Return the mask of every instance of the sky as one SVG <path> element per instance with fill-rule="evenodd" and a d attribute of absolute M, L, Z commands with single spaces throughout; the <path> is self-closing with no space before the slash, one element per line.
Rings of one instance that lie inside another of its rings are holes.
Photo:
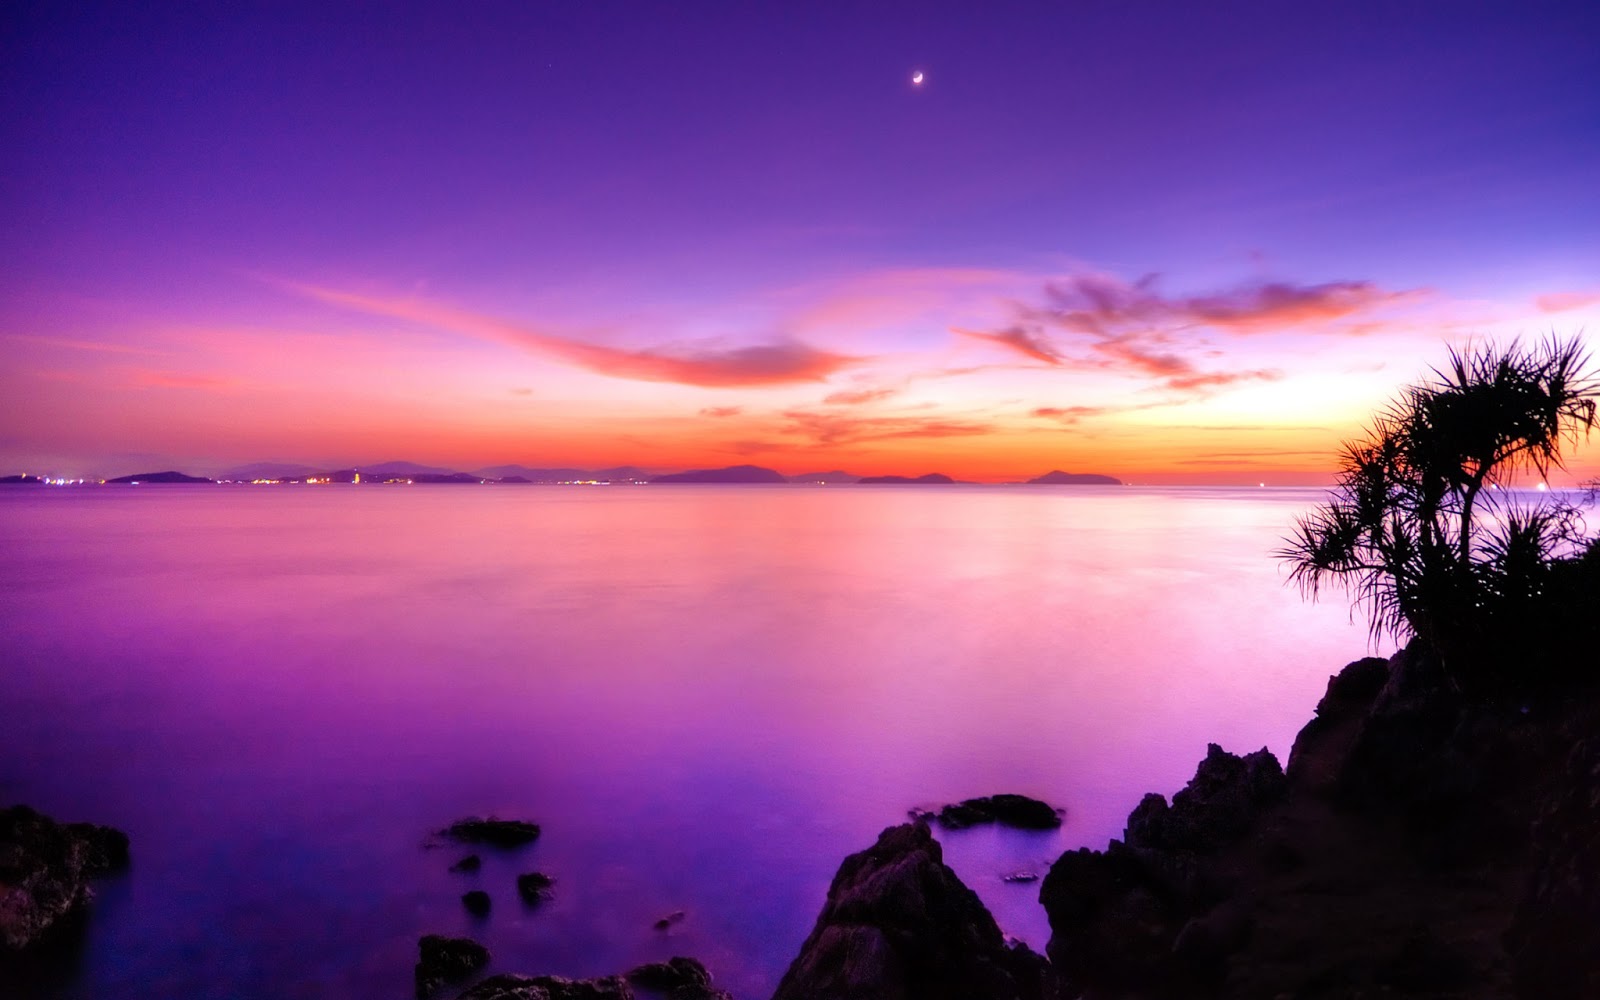
<path fill-rule="evenodd" d="M 401 459 L 466 470 L 497 464 L 667 470 L 753 463 L 792 473 L 827 470 L 1007 481 L 1061 468 L 1145 483 L 1328 483 L 1340 442 L 1454 346 L 1600 331 L 1600 6 L 1590 2 L 1404 2 L 656 3 L 9 4 L 0 31 L 0 470 L 103 477 L 171 467 L 206 473 L 257 460 L 339 467 Z M 1588 446 L 1554 482 L 1600 477 L 1600 446 Z"/>

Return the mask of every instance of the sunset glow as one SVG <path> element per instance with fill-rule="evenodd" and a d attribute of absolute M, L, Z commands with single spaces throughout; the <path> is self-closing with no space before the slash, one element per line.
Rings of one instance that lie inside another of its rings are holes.
<path fill-rule="evenodd" d="M 6 44 L 8 91 L 0 322 L 0 470 L 93 478 L 167 466 L 204 474 L 265 459 L 336 469 L 397 458 L 469 471 L 500 463 L 594 469 L 627 464 L 660 471 L 751 462 L 791 474 L 824 469 L 1010 481 L 1057 468 L 1111 474 L 1135 483 L 1326 483 L 1336 448 L 1393 392 L 1474 339 L 1580 334 L 1600 327 L 1600 196 L 1592 7 L 1458 11 L 1442 4 L 1303 10 L 1276 7 L 1246 36 L 1224 12 L 1173 4 L 1157 16 L 1122 5 L 955 18 L 912 8 L 839 17 L 806 8 L 782 24 L 748 10 L 588 9 L 575 19 L 535 5 L 462 13 L 422 6 L 379 33 L 318 8 L 204 20 L 114 7 L 28 10 Z M 1552 485 L 1600 476 L 1592 445 Z"/>

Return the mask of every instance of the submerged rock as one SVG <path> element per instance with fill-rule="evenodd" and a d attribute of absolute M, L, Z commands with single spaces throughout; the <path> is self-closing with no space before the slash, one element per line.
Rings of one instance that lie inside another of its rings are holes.
<path fill-rule="evenodd" d="M 516 847 L 536 840 L 542 831 L 538 824 L 519 820 L 503 820 L 491 817 L 486 819 L 475 817 L 470 817 L 455 822 L 443 831 L 445 836 L 462 843 L 484 843 L 498 847 Z"/>
<path fill-rule="evenodd" d="M 462 994 L 459 1000 L 632 1000 L 634 995 L 624 977 L 614 976 L 584 980 L 575 980 L 551 976 L 532 977 L 510 974 L 503 974 L 488 978 Z"/>
<path fill-rule="evenodd" d="M 86 823 L 61 824 L 23 804 L 0 810 L 0 952 L 29 949 L 92 895 L 89 879 L 127 866 L 129 856 L 128 835 L 112 828 Z"/>
<path fill-rule="evenodd" d="M 451 865 L 449 870 L 452 872 L 474 872 L 480 870 L 482 865 L 482 861 L 480 856 L 476 854 L 470 854 Z"/>
<path fill-rule="evenodd" d="M 454 938 L 437 935 L 426 935 L 419 940 L 420 957 L 414 973 L 417 1000 L 422 1000 L 447 982 L 457 982 L 468 977 L 488 963 L 491 955 L 484 946 L 468 938 Z"/>
<path fill-rule="evenodd" d="M 1041 801 L 1017 794 L 998 794 L 991 796 L 968 799 L 959 803 L 946 805 L 934 816 L 941 825 L 950 829 L 964 829 L 978 824 L 996 823 L 1021 829 L 1038 830 L 1059 828 L 1062 824 L 1061 811 Z"/>
<path fill-rule="evenodd" d="M 657 920 L 653 925 L 656 930 L 666 930 L 674 925 L 683 921 L 686 917 L 686 912 L 681 911 L 674 911 Z"/>
<path fill-rule="evenodd" d="M 473 890 L 464 894 L 461 898 L 464 907 L 472 914 L 476 916 L 483 916 L 490 912 L 491 906 L 491 899 L 487 892 L 480 890 Z"/>
<path fill-rule="evenodd" d="M 834 880 L 817 923 L 780 983 L 773 1000 L 842 1000 L 846 998 L 899 997 L 929 1000 L 1037 1000 L 1049 994 L 1049 964 L 1024 946 L 1008 947 L 995 921 L 976 896 L 942 860 L 942 850 L 923 821 L 886 829 L 871 848 L 846 858 Z"/>

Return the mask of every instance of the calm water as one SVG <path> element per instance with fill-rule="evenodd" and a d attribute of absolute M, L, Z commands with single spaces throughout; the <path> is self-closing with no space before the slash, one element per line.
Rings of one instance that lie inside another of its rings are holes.
<path fill-rule="evenodd" d="M 1115 837 L 1142 791 L 1180 788 L 1211 739 L 1240 752 L 1266 745 L 1283 757 L 1331 673 L 1368 647 L 1340 601 L 1305 606 L 1268 553 L 1315 491 L 1076 488 L 711 487 L 443 488 L 0 489 L 0 798 L 130 831 L 134 869 L 102 886 L 81 956 L 67 973 L 28 992 L 69 997 L 405 997 L 420 933 L 470 933 L 491 947 L 495 970 L 591 976 L 674 954 L 698 955 L 741 1000 L 767 997 L 812 924 L 838 862 L 914 807 L 1007 790 L 1035 795 L 1069 810 L 1058 835 L 981 830 L 942 834 L 948 859 L 1012 933 L 1042 948 L 1049 932 L 1033 886 L 1001 883 L 1004 872 L 1043 869 L 1061 850 Z M 445 870 L 464 850 L 425 847 L 429 832 L 462 815 L 492 813 L 542 822 L 544 838 L 518 855 L 488 853 L 477 876 Z M 558 878 L 556 901 L 525 911 L 512 890 L 516 872 L 538 868 Z M 496 905 L 486 921 L 469 918 L 457 898 L 471 887 L 488 888 Z M 688 916 L 664 934 L 652 922 L 678 909 Z"/>

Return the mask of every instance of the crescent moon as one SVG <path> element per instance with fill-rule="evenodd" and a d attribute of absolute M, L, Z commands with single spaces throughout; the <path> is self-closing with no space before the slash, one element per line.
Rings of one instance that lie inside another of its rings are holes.
<path fill-rule="evenodd" d="M 912 77 L 912 83 L 915 85 L 921 85 L 924 79 L 924 74 L 920 71 L 916 71 Z"/>

